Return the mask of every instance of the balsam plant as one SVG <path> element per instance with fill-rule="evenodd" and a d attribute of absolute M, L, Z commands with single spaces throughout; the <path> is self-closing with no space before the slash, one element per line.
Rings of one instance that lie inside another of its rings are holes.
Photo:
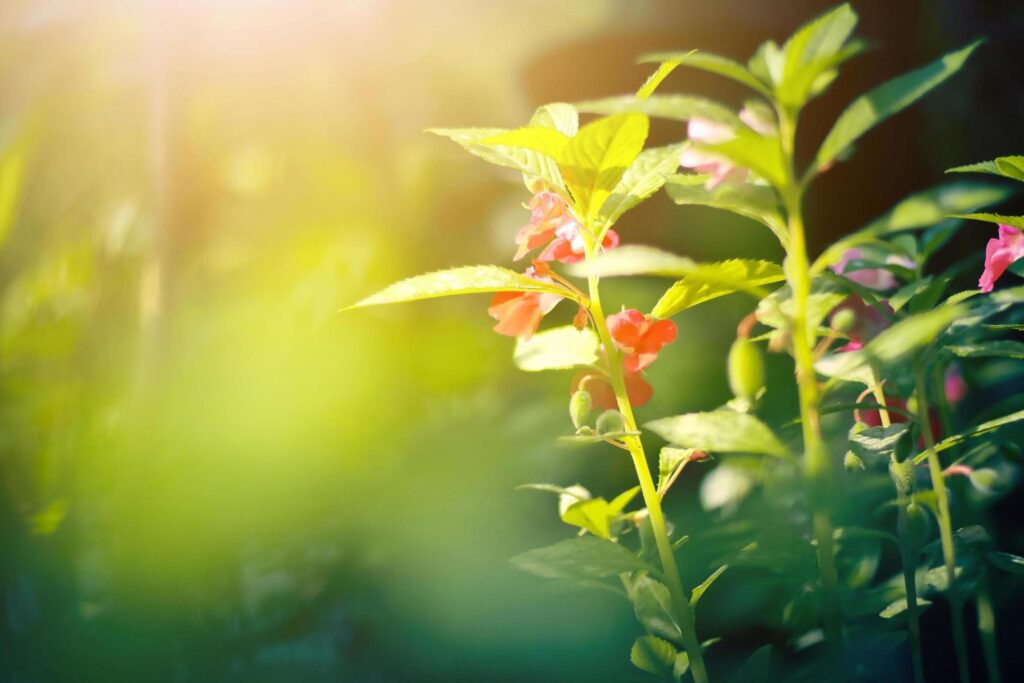
<path fill-rule="evenodd" d="M 874 126 L 911 105 L 960 70 L 980 44 L 975 42 L 883 84 L 848 104 L 807 165 L 797 159 L 798 123 L 804 106 L 826 93 L 842 65 L 866 49 L 854 35 L 857 14 L 845 3 L 807 23 L 781 45 L 766 41 L 746 64 L 703 52 L 658 53 L 641 59 L 659 65 L 635 95 L 540 107 L 524 128 L 434 129 L 484 160 L 520 171 L 529 192 L 530 221 L 515 234 L 513 261 L 531 260 L 524 273 L 494 265 L 457 267 L 400 281 L 359 302 L 356 307 L 473 293 L 493 293 L 487 313 L 498 321 L 494 331 L 517 338 L 513 360 L 523 371 L 571 370 L 568 444 L 607 444 L 629 454 L 638 484 L 607 501 L 578 486 L 528 485 L 558 495 L 560 519 L 578 529 L 578 537 L 518 556 L 517 566 L 544 577 L 621 584 L 646 632 L 634 642 L 630 658 L 638 668 L 668 680 L 709 681 L 693 613 L 705 591 L 731 565 L 745 565 L 784 575 L 792 590 L 781 616 L 794 655 L 824 636 L 828 658 L 801 660 L 759 649 L 733 680 L 775 680 L 787 670 L 797 680 L 872 678 L 872 662 L 851 652 L 892 632 L 892 619 L 905 620 L 909 668 L 915 681 L 924 681 L 919 613 L 935 595 L 948 601 L 960 681 L 969 681 L 964 604 L 975 599 L 990 678 L 997 680 L 992 611 L 983 576 L 988 567 L 1020 572 L 1024 559 L 994 551 L 981 525 L 956 529 L 953 512 L 976 521 L 1011 473 L 999 432 L 1024 418 L 1013 398 L 982 411 L 963 408 L 965 392 L 1000 391 L 984 373 L 985 364 L 1024 358 L 1024 344 L 1005 337 L 1021 330 L 1017 308 L 1024 286 L 994 291 L 994 282 L 1024 256 L 1024 219 L 971 212 L 1006 199 L 1010 190 L 1002 185 L 954 181 L 916 194 L 811 259 L 802 205 L 816 178 L 852 158 L 856 142 Z M 740 324 L 726 363 L 734 400 L 713 410 L 656 419 L 642 426 L 670 444 L 661 451 L 654 476 L 634 411 L 652 397 L 645 375 L 678 333 L 673 318 L 698 304 L 733 293 L 750 294 L 757 304 Z M 786 256 L 782 264 L 744 258 L 705 264 L 653 247 L 625 243 L 614 227 L 622 215 L 663 188 L 676 204 L 715 207 L 757 221 L 775 234 Z M 762 506 L 796 543 L 744 536 L 727 529 L 694 530 L 685 548 L 696 556 L 704 545 L 718 554 L 704 583 L 687 588 L 680 577 L 675 553 L 687 539 L 666 521 L 661 502 L 689 464 L 729 454 L 716 470 L 754 482 L 737 490 L 734 509 L 761 483 Z M 999 236 L 989 243 L 978 288 L 948 294 L 957 277 L 978 265 L 971 257 L 935 273 L 931 260 L 967 218 L 999 223 Z M 769 426 L 757 416 L 765 391 L 763 349 L 792 356 L 800 410 L 792 425 Z M 739 111 L 705 98 L 656 92 L 664 79 L 679 65 L 711 71 L 748 87 L 751 97 Z M 604 277 L 664 276 L 675 280 L 649 313 L 633 308 L 606 314 L 600 287 Z M 685 141 L 645 149 L 650 116 L 686 123 Z M 958 169 L 1024 180 L 1024 157 L 1006 157 Z M 881 544 L 892 543 L 903 568 L 892 578 L 875 581 Z M 544 317 L 565 300 L 577 310 L 572 324 L 538 331 Z M 896 510 L 893 531 L 876 528 L 875 510 Z M 803 481 L 776 497 L 781 482 Z M 981 494 L 973 498 L 960 485 L 961 478 Z M 579 112 L 600 116 L 581 127 Z M 639 492 L 642 507 L 629 509 Z M 808 552 L 817 558 L 807 573 Z"/>

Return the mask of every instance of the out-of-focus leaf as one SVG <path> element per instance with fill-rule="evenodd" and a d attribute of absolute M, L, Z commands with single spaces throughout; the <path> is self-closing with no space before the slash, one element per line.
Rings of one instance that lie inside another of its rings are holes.
<path fill-rule="evenodd" d="M 773 231 L 781 240 L 785 240 L 786 228 L 785 223 L 779 210 L 777 197 L 770 188 L 748 184 L 737 185 L 725 182 L 711 190 L 693 186 L 688 175 L 676 175 L 669 178 L 666 183 L 666 192 L 673 201 L 681 205 L 699 205 L 728 211 L 761 223 Z"/>
<path fill-rule="evenodd" d="M 649 635 L 639 637 L 635 640 L 630 653 L 630 660 L 632 664 L 642 671 L 664 678 L 672 677 L 677 653 L 675 646 L 663 639 Z"/>
<path fill-rule="evenodd" d="M 497 134 L 480 141 L 480 144 L 491 146 L 526 148 L 547 155 L 556 161 L 560 159 L 571 138 L 556 129 L 541 125 L 534 125 L 506 131 Z"/>
<path fill-rule="evenodd" d="M 905 597 L 894 601 L 879 613 L 880 618 L 891 619 L 905 612 L 908 607 L 908 602 Z M 929 606 L 931 602 L 918 596 L 916 605 L 920 608 Z"/>
<path fill-rule="evenodd" d="M 678 167 L 678 158 L 683 145 L 671 145 L 644 150 L 627 169 L 601 207 L 594 221 L 593 230 L 600 237 L 625 213 L 657 192 Z"/>
<path fill-rule="evenodd" d="M 729 565 L 722 565 L 711 574 L 700 584 L 693 589 L 690 599 L 690 604 L 695 607 L 704 594 L 713 583 L 719 577 L 728 569 Z"/>
<path fill-rule="evenodd" d="M 824 170 L 861 136 L 880 122 L 906 108 L 957 72 L 980 43 L 979 41 L 947 54 L 931 64 L 891 80 L 855 100 L 840 116 L 822 144 L 817 154 L 815 166 L 818 170 Z"/>
<path fill-rule="evenodd" d="M 630 95 L 612 97 L 576 103 L 576 107 L 580 112 L 605 115 L 611 115 L 625 113 L 640 113 L 651 117 L 682 121 L 687 121 L 693 118 L 703 118 L 736 127 L 743 125 L 736 115 L 728 108 L 716 102 L 704 98 L 674 94 L 672 95 L 653 95 L 646 99 Z"/>
<path fill-rule="evenodd" d="M 849 434 L 849 442 L 852 450 L 859 456 L 873 462 L 877 462 L 881 459 L 889 456 L 895 449 L 899 441 L 907 432 L 910 425 L 904 422 L 890 425 L 886 427 L 868 427 L 858 432 Z"/>
<path fill-rule="evenodd" d="M 553 129 L 568 137 L 574 137 L 578 131 L 578 112 L 572 104 L 558 102 L 545 105 L 538 108 L 531 119 L 530 125 L 536 127 L 544 127 Z"/>
<path fill-rule="evenodd" d="M 0 247 L 5 243 L 14 224 L 16 216 L 22 189 L 25 164 L 25 152 L 21 145 L 17 145 L 7 150 L 0 162 Z"/>
<path fill-rule="evenodd" d="M 754 478 L 749 471 L 732 465 L 727 461 L 714 468 L 700 483 L 699 497 L 704 510 L 713 510 L 733 507 L 750 493 L 755 484 Z"/>
<path fill-rule="evenodd" d="M 559 158 L 559 167 L 566 183 L 575 198 L 576 206 L 589 225 L 595 219 L 605 202 L 615 189 L 625 173 L 641 152 L 647 136 L 649 124 L 647 116 L 640 114 L 619 114 L 599 119 L 584 126 L 577 135 L 569 140 Z"/>
<path fill-rule="evenodd" d="M 760 288 L 764 285 L 782 281 L 784 277 L 781 267 L 771 262 L 745 259 L 733 259 L 711 264 L 699 264 L 665 292 L 655 306 L 652 313 L 655 317 L 667 318 L 681 311 L 701 303 L 739 291 L 747 291 L 759 296 L 765 294 Z"/>
<path fill-rule="evenodd" d="M 546 547 L 528 551 L 511 559 L 513 565 L 522 570 L 545 578 L 584 579 L 606 578 L 626 572 L 642 571 L 649 572 L 655 570 L 624 547 L 612 541 L 591 536 L 584 536 L 563 541 Z"/>
<path fill-rule="evenodd" d="M 771 91 L 753 75 L 747 69 L 744 65 L 729 58 L 706 52 L 662 52 L 646 54 L 640 57 L 639 63 L 663 62 L 677 59 L 681 65 L 696 68 L 729 78 L 746 86 L 767 97 L 771 95 Z"/>
<path fill-rule="evenodd" d="M 998 214 L 988 213 L 974 213 L 970 214 L 957 214 L 951 217 L 963 219 L 981 221 L 991 223 L 1006 225 L 1020 229 L 1024 229 L 1024 217 L 1012 216 L 1006 216 Z"/>
<path fill-rule="evenodd" d="M 1024 557 L 1019 556 L 1004 552 L 994 551 L 987 554 L 986 557 L 992 565 L 1004 571 L 1015 574 L 1024 575 Z"/>
<path fill-rule="evenodd" d="M 771 645 L 765 645 L 754 652 L 743 664 L 730 679 L 731 683 L 770 683 L 775 680 L 771 676 Z"/>
<path fill-rule="evenodd" d="M 589 262 L 584 261 L 568 266 L 568 273 L 578 277 L 586 277 L 592 273 L 600 277 L 637 276 L 645 275 L 671 277 L 681 277 L 695 269 L 698 265 L 691 259 L 674 254 L 655 247 L 628 244 L 617 248 L 601 252 L 596 258 Z"/>
<path fill-rule="evenodd" d="M 935 444 L 934 451 L 939 452 L 959 445 L 969 440 L 986 434 L 992 431 L 1024 420 L 1024 409 L 1010 414 L 981 423 L 963 432 L 945 438 Z M 915 463 L 923 462 L 927 456 L 927 451 L 915 456 Z"/>
<path fill-rule="evenodd" d="M 997 340 L 945 347 L 952 353 L 960 357 L 1003 357 L 1017 359 L 1024 359 L 1024 342 L 1008 340 Z"/>
<path fill-rule="evenodd" d="M 589 327 L 579 331 L 571 325 L 554 328 L 539 332 L 528 339 L 517 339 L 513 359 L 519 369 L 530 372 L 565 369 L 596 363 L 599 341 L 596 334 Z"/>
<path fill-rule="evenodd" d="M 342 310 L 377 305 L 407 302 L 455 295 L 507 291 L 550 293 L 572 298 L 568 290 L 553 284 L 523 275 L 502 267 L 491 265 L 465 266 L 415 276 L 392 284 L 372 295 Z"/>
<path fill-rule="evenodd" d="M 692 55 L 695 51 L 688 53 L 678 53 L 670 59 L 662 60 L 659 66 L 637 91 L 637 97 L 641 99 L 646 99 L 653 95 L 662 82 L 680 65 L 680 63 Z"/>
<path fill-rule="evenodd" d="M 699 148 L 727 158 L 738 166 L 748 169 L 778 189 L 787 183 L 782 147 L 778 136 L 770 135 L 764 136 L 744 126 L 734 128 L 735 138 L 720 143 L 699 145 Z"/>
<path fill-rule="evenodd" d="M 729 453 L 753 453 L 789 457 L 785 447 L 765 424 L 752 415 L 726 410 L 718 410 L 710 412 L 693 413 L 659 419 L 644 425 L 649 429 L 669 442 L 687 448 L 693 448 L 708 452 Z"/>
<path fill-rule="evenodd" d="M 628 594 L 633 604 L 637 619 L 649 633 L 677 642 L 682 642 L 682 629 L 673 611 L 671 595 L 669 589 L 662 583 L 646 575 L 641 575 L 628 582 Z"/>
<path fill-rule="evenodd" d="M 781 80 L 776 88 L 776 95 L 780 102 L 790 107 L 799 107 L 804 104 L 816 82 L 829 71 L 835 68 L 843 55 L 843 47 L 857 24 L 857 15 L 847 3 L 826 12 L 798 29 L 782 48 L 784 60 Z"/>
<path fill-rule="evenodd" d="M 481 144 L 485 140 L 509 131 L 505 129 L 493 128 L 465 128 L 461 129 L 435 128 L 426 131 L 451 139 L 472 154 L 493 164 L 518 170 L 522 172 L 525 178 L 539 180 L 552 189 L 564 193 L 565 189 L 556 161 L 546 154 L 521 147 Z"/>

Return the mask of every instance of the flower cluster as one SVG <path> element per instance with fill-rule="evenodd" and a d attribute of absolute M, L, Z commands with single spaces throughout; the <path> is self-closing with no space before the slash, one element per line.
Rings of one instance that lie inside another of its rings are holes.
<path fill-rule="evenodd" d="M 1010 265 L 1024 256 L 1024 233 L 1019 229 L 1006 225 L 999 224 L 998 229 L 998 237 L 990 240 L 987 245 L 984 270 L 979 282 L 979 286 L 982 292 L 991 292 L 996 281 L 1003 275 Z"/>

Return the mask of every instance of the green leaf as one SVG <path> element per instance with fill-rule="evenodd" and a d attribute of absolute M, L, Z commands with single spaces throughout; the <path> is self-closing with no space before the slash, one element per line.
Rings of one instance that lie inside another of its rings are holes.
<path fill-rule="evenodd" d="M 774 85 L 781 82 L 784 68 L 784 54 L 781 48 L 773 41 L 769 40 L 761 44 L 748 62 L 748 68 L 753 75 L 763 82 Z"/>
<path fill-rule="evenodd" d="M 586 277 L 592 273 L 602 277 L 640 276 L 644 275 L 672 277 L 680 277 L 695 269 L 697 264 L 690 259 L 650 246 L 627 244 L 614 249 L 601 252 L 595 259 L 589 262 L 580 262 L 566 267 L 569 273 L 578 277 Z"/>
<path fill-rule="evenodd" d="M 603 539 L 611 539 L 610 522 L 612 516 L 608 508 L 608 502 L 602 498 L 581 500 L 569 506 L 561 516 L 562 521 L 570 525 L 579 527 Z"/>
<path fill-rule="evenodd" d="M 690 599 L 690 604 L 695 607 L 703 595 L 716 579 L 722 575 L 729 567 L 729 565 L 722 565 L 717 569 L 704 581 L 693 589 Z"/>
<path fill-rule="evenodd" d="M 589 327 L 579 331 L 571 325 L 554 328 L 539 332 L 528 339 L 517 339 L 513 359 L 515 364 L 519 369 L 529 372 L 566 369 L 582 365 L 591 365 L 597 362 L 597 354 L 599 343 L 597 336 Z"/>
<path fill-rule="evenodd" d="M 668 146 L 644 150 L 627 169 L 599 210 L 593 224 L 594 233 L 602 238 L 607 229 L 615 224 L 622 215 L 651 196 L 661 188 L 678 167 L 678 158 L 683 145 L 670 145 Z"/>
<path fill-rule="evenodd" d="M 1024 181 L 1024 156 L 1017 155 L 1002 157 L 989 161 L 956 167 L 948 169 L 946 173 L 967 172 L 987 173 L 1020 181 Z"/>
<path fill-rule="evenodd" d="M 754 652 L 731 678 L 731 683 L 770 683 L 774 680 L 771 676 L 771 645 L 765 645 Z"/>
<path fill-rule="evenodd" d="M 963 432 L 944 438 L 933 447 L 937 453 L 959 445 L 969 440 L 989 433 L 1004 426 L 1016 423 L 1024 420 L 1024 409 L 1016 412 L 979 424 Z M 927 456 L 927 452 L 915 455 L 915 463 L 923 462 Z"/>
<path fill-rule="evenodd" d="M 675 647 L 668 642 L 655 636 L 645 635 L 639 637 L 635 640 L 630 653 L 630 660 L 632 664 L 642 671 L 664 678 L 672 676 L 677 653 Z"/>
<path fill-rule="evenodd" d="M 578 131 L 578 112 L 572 104 L 558 102 L 541 106 L 535 112 L 530 122 L 530 127 L 543 127 L 553 129 L 568 137 L 574 137 Z"/>
<path fill-rule="evenodd" d="M 744 65 L 729 58 L 706 52 L 661 52 L 642 55 L 638 61 L 642 63 L 662 62 L 674 60 L 679 60 L 681 65 L 695 68 L 710 72 L 731 79 L 744 85 L 767 97 L 771 97 L 771 91 L 752 74 L 748 70 Z"/>
<path fill-rule="evenodd" d="M 426 131 L 451 139 L 472 154 L 493 164 L 522 171 L 529 187 L 532 180 L 539 180 L 554 190 L 564 192 L 565 188 L 555 160 L 546 155 L 536 151 L 519 147 L 481 144 L 484 140 L 508 131 L 503 129 L 493 128 L 478 128 L 456 129 L 434 128 Z"/>
<path fill-rule="evenodd" d="M 1024 342 L 1008 340 L 998 340 L 945 347 L 955 355 L 962 357 L 1005 357 L 1019 360 L 1024 359 Z"/>
<path fill-rule="evenodd" d="M 597 579 L 615 576 L 626 572 L 643 571 L 654 571 L 652 567 L 625 548 L 614 542 L 593 536 L 584 536 L 567 540 L 542 548 L 529 551 L 512 558 L 512 564 L 522 570 L 545 578 L 566 579 Z"/>
<path fill-rule="evenodd" d="M 783 188 L 787 183 L 783 150 L 778 136 L 764 136 L 743 125 L 734 128 L 735 136 L 730 140 L 716 144 L 701 144 L 699 148 L 727 158 L 738 166 L 748 169 L 777 188 Z"/>
<path fill-rule="evenodd" d="M 666 191 L 673 201 L 681 205 L 699 205 L 728 211 L 764 224 L 776 234 L 781 240 L 785 242 L 786 228 L 779 207 L 776 194 L 770 188 L 748 184 L 724 183 L 709 191 L 702 187 L 696 187 L 691 184 L 691 177 L 686 175 L 676 175 L 669 178 L 666 183 Z"/>
<path fill-rule="evenodd" d="M 1007 572 L 1020 575 L 1024 574 L 1024 557 L 1022 557 L 1008 553 L 997 551 L 987 553 L 986 558 L 996 567 Z"/>
<path fill-rule="evenodd" d="M 880 618 L 890 619 L 901 614 L 907 610 L 908 604 L 906 597 L 898 599 L 891 603 L 879 613 Z M 929 606 L 931 602 L 918 596 L 916 605 L 920 608 Z"/>
<path fill-rule="evenodd" d="M 577 110 L 584 113 L 607 115 L 627 113 L 636 113 L 658 118 L 681 121 L 687 121 L 693 118 L 703 118 L 736 127 L 743 125 L 736 115 L 728 108 L 716 102 L 703 98 L 685 95 L 671 94 L 673 95 L 653 95 L 646 99 L 630 95 L 612 97 L 576 103 Z"/>
<path fill-rule="evenodd" d="M 760 288 L 764 285 L 778 282 L 784 279 L 781 267 L 771 262 L 745 259 L 733 259 L 711 264 L 699 264 L 667 290 L 655 306 L 652 315 L 661 318 L 667 318 L 681 311 L 707 301 L 739 291 L 746 291 L 762 297 L 764 293 Z"/>
<path fill-rule="evenodd" d="M 576 206 L 588 225 L 593 225 L 593 221 L 608 198 L 616 188 L 628 167 L 635 161 L 642 150 L 647 136 L 649 124 L 647 117 L 641 114 L 620 114 L 599 119 L 583 127 L 577 135 L 570 139 L 559 159 L 559 167 L 566 182 L 575 199 Z"/>
<path fill-rule="evenodd" d="M 678 53 L 678 56 L 663 61 L 639 89 L 636 95 L 638 98 L 647 99 L 652 95 L 664 80 L 669 75 L 680 65 L 680 63 L 692 55 L 696 51 L 691 51 L 691 53 Z"/>
<path fill-rule="evenodd" d="M 823 170 L 831 164 L 851 145 L 866 132 L 883 120 L 903 110 L 958 71 L 981 42 L 979 41 L 944 56 L 931 64 L 889 81 L 857 99 L 845 110 L 836 122 L 818 151 L 815 166 L 818 170 Z"/>
<path fill-rule="evenodd" d="M 623 492 L 614 498 L 609 504 L 609 509 L 612 514 L 617 515 L 621 515 L 625 508 L 636 496 L 641 490 L 641 486 L 635 486 Z"/>
<path fill-rule="evenodd" d="M 628 582 L 627 590 L 638 620 L 649 633 L 677 642 L 682 642 L 682 629 L 675 616 L 672 605 L 672 601 L 669 589 L 662 583 L 646 575 L 640 575 Z"/>
<path fill-rule="evenodd" d="M 859 456 L 869 461 L 876 462 L 894 452 L 899 441 L 908 431 L 910 425 L 906 423 L 898 423 L 883 427 L 868 427 L 858 432 L 850 434 L 849 439 L 852 450 Z"/>
<path fill-rule="evenodd" d="M 711 412 L 693 413 L 659 419 L 644 425 L 649 429 L 669 442 L 687 448 L 693 448 L 708 452 L 729 453 L 739 452 L 764 454 L 788 458 L 786 449 L 770 429 L 752 415 L 725 410 L 717 410 Z"/>
<path fill-rule="evenodd" d="M 816 85 L 823 77 L 830 81 L 836 74 L 829 74 L 841 61 L 860 51 L 860 44 L 854 46 L 856 50 L 844 50 L 844 46 L 857 24 L 857 15 L 848 4 L 843 4 L 823 14 L 801 27 L 786 43 L 782 49 L 784 61 L 781 80 L 776 89 L 776 94 L 780 102 L 792 108 L 798 108 L 804 104 Z"/>
<path fill-rule="evenodd" d="M 974 213 L 972 214 L 959 214 L 951 217 L 970 220 L 974 220 L 1010 226 L 1020 229 L 1024 229 L 1024 217 L 1007 216 L 989 213 Z"/>
<path fill-rule="evenodd" d="M 412 277 L 392 284 L 372 295 L 342 310 L 377 305 L 407 302 L 455 295 L 507 291 L 537 292 L 558 294 L 568 298 L 575 298 L 569 291 L 554 284 L 541 281 L 499 266 L 482 265 L 458 267 Z"/>
<path fill-rule="evenodd" d="M 503 146 L 525 148 L 544 154 L 557 161 L 561 156 L 564 150 L 572 139 L 556 129 L 541 125 L 534 125 L 502 132 L 483 140 L 479 143 L 490 146 Z"/>
<path fill-rule="evenodd" d="M 684 465 L 694 453 L 698 452 L 697 449 L 689 448 L 684 449 L 669 447 L 664 447 L 660 450 L 659 457 L 658 480 L 657 488 L 660 493 L 679 467 Z"/>

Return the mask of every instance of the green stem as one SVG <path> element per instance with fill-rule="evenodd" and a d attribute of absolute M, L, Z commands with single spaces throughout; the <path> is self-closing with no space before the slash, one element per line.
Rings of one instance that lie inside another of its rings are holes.
<path fill-rule="evenodd" d="M 980 633 L 988 674 L 989 683 L 1001 683 L 1001 677 L 998 659 L 998 652 L 997 648 L 995 614 L 992 603 L 987 579 L 983 577 L 976 596 L 978 627 Z"/>
<path fill-rule="evenodd" d="M 808 321 L 811 278 L 801 206 L 803 189 L 794 172 L 796 114 L 779 109 L 780 139 L 786 161 L 788 184 L 781 194 L 788 219 L 788 234 L 786 271 L 794 302 L 792 341 L 796 370 L 805 454 L 804 470 L 811 500 L 813 531 L 816 543 L 822 595 L 824 630 L 832 655 L 834 672 L 837 678 L 844 678 L 844 638 L 842 628 L 842 615 L 834 553 L 833 527 L 828 509 L 833 487 L 832 463 L 821 436 L 820 425 L 820 396 L 814 365 L 814 350 L 815 333 Z"/>
<path fill-rule="evenodd" d="M 949 502 L 942 465 L 934 446 L 930 423 L 926 376 L 923 366 L 919 365 L 917 369 L 917 421 L 925 443 L 931 481 L 936 497 L 941 542 L 948 583 L 947 590 L 947 598 L 950 604 L 952 629 L 956 656 L 961 683 L 968 683 L 970 679 L 965 631 L 963 621 L 963 600 L 956 588 L 956 558 Z"/>
<path fill-rule="evenodd" d="M 915 683 L 924 683 L 924 672 L 919 617 L 918 613 L 916 579 L 917 558 L 918 554 L 910 535 L 908 526 L 907 507 L 911 499 L 907 494 L 913 492 L 898 484 L 897 489 L 898 528 L 900 552 L 907 600 L 908 628 L 908 635 L 910 643 L 913 674 Z M 891 425 L 891 419 L 887 407 L 883 389 L 878 379 L 878 372 L 872 367 L 872 393 L 876 401 L 880 406 L 879 413 L 882 426 L 887 427 Z"/>
<path fill-rule="evenodd" d="M 701 647 L 695 631 L 695 617 L 686 592 L 682 584 L 669 537 L 659 495 L 652 477 L 640 438 L 635 436 L 628 436 L 623 439 L 630 453 L 648 513 L 662 567 L 668 586 L 676 615 L 680 622 L 683 644 L 688 656 L 694 683 L 709 683 Z M 637 431 L 637 425 L 626 389 L 621 356 L 610 335 L 602 308 L 599 289 L 599 278 L 592 273 L 588 279 L 591 314 L 607 356 L 610 379 L 615 392 L 619 409 L 622 414 L 628 431 Z M 586 253 L 588 261 L 593 258 L 593 244 L 588 243 Z"/>

